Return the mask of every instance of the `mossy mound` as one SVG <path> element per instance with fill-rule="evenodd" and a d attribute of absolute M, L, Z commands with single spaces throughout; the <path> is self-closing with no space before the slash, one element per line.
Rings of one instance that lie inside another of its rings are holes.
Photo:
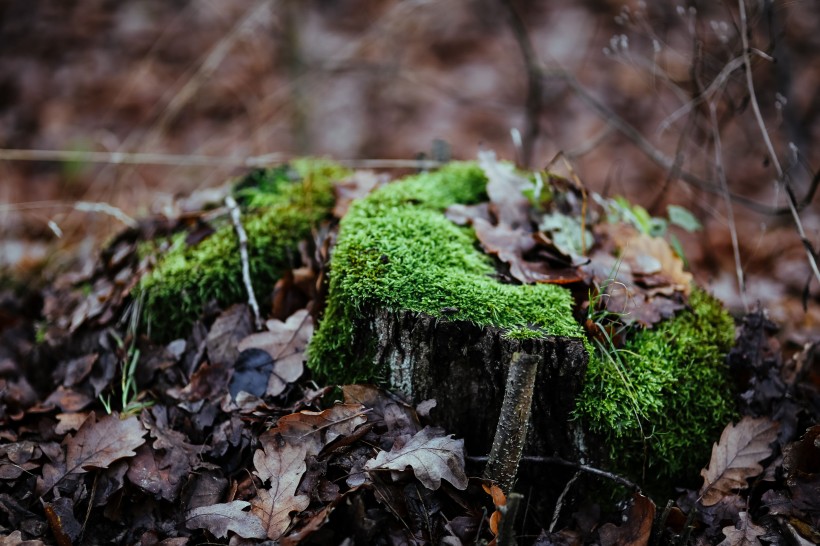
<path fill-rule="evenodd" d="M 622 349 L 612 352 L 596 351 L 590 359 L 584 390 L 578 400 L 577 415 L 588 423 L 592 431 L 602 435 L 608 448 L 612 467 L 629 474 L 638 476 L 652 484 L 663 484 L 681 476 L 695 477 L 708 460 L 712 442 L 717 439 L 722 428 L 734 417 L 733 396 L 724 362 L 734 339 L 734 323 L 718 301 L 698 288 L 690 296 L 689 309 L 650 330 L 637 331 Z"/>
<path fill-rule="evenodd" d="M 436 172 L 423 174 L 386 186 L 353 205 L 341 223 L 338 241 L 331 260 L 330 293 L 325 316 L 309 348 L 309 366 L 331 382 L 353 382 L 377 379 L 385 376 L 385 370 L 375 370 L 371 361 L 354 355 L 355 320 L 374 308 L 412 311 L 447 320 L 470 321 L 479 325 L 511 329 L 512 336 L 521 336 L 523 331 L 534 329 L 541 335 L 583 336 L 572 316 L 572 298 L 569 291 L 554 285 L 505 285 L 492 277 L 494 270 L 491 259 L 479 250 L 472 229 L 456 226 L 443 215 L 444 209 L 455 203 L 470 204 L 486 199 L 486 179 L 482 170 L 473 163 L 453 163 Z"/>
<path fill-rule="evenodd" d="M 473 230 L 455 225 L 443 216 L 444 209 L 454 203 L 471 204 L 486 200 L 484 172 L 473 163 L 453 163 L 434 173 L 415 176 L 385 187 L 353 205 L 341 223 L 338 241 L 331 260 L 330 289 L 326 314 L 309 348 L 309 366 L 326 380 L 342 383 L 386 378 L 386 370 L 374 369 L 373 360 L 362 356 L 356 337 L 362 330 L 362 318 L 375 308 L 423 313 L 444 320 L 458 320 L 508 329 L 508 336 L 522 338 L 547 335 L 583 337 L 582 329 L 573 319 L 571 294 L 557 285 L 510 285 L 495 280 L 492 260 L 480 251 Z M 578 397 L 576 415 L 610 447 L 610 466 L 642 479 L 651 471 L 654 484 L 672 476 L 691 475 L 708 459 L 709 446 L 732 415 L 732 392 L 725 375 L 724 358 L 733 341 L 734 324 L 716 300 L 696 289 L 690 299 L 690 309 L 651 330 L 638 331 L 623 349 L 608 354 L 594 351 L 590 343 L 585 344 L 591 354 L 584 392 Z"/>
<path fill-rule="evenodd" d="M 299 263 L 298 243 L 310 236 L 311 228 L 330 216 L 334 201 L 333 182 L 349 174 L 345 169 L 327 161 L 303 159 L 294 161 L 286 166 L 254 173 L 238 184 L 235 192 L 244 209 L 242 221 L 248 237 L 249 264 L 255 292 L 258 296 L 269 293 L 284 270 Z M 179 233 L 166 242 L 170 247 L 161 254 L 155 268 L 141 280 L 136 293 L 144 298 L 145 320 L 152 338 L 164 341 L 187 335 L 195 321 L 201 317 L 204 306 L 212 301 L 222 306 L 248 300 L 242 278 L 238 239 L 233 226 L 226 217 L 210 237 L 191 247 L 185 243 L 186 233 Z M 154 252 L 159 248 L 158 242 L 152 242 L 147 251 Z"/>

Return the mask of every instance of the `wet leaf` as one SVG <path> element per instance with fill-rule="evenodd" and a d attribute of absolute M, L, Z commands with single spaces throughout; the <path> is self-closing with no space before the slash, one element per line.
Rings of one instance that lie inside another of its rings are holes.
<path fill-rule="evenodd" d="M 295 313 L 285 322 L 273 319 L 266 322 L 268 331 L 249 335 L 239 343 L 238 348 L 239 352 L 251 349 L 259 349 L 268 353 L 274 361 L 272 370 L 267 380 L 266 395 L 276 396 L 282 393 L 288 384 L 296 380 L 302 375 L 306 358 L 304 353 L 313 331 L 313 325 L 312 320 L 307 310 L 303 309 Z"/>
<path fill-rule="evenodd" d="M 206 529 L 215 536 L 219 538 L 225 538 L 230 530 L 243 538 L 254 538 L 259 539 L 266 538 L 267 534 L 260 520 L 252 513 L 244 510 L 251 504 L 245 501 L 236 500 L 229 503 L 206 506 L 193 509 L 186 514 L 186 528 L 191 529 Z"/>
<path fill-rule="evenodd" d="M 730 526 L 724 527 L 722 531 L 726 538 L 717 545 L 719 546 L 757 546 L 761 544 L 758 538 L 766 534 L 765 528 L 754 524 L 747 512 L 740 512 L 740 521 L 734 526 Z"/>
<path fill-rule="evenodd" d="M 464 441 L 455 439 L 448 435 L 444 435 L 444 430 L 436 427 L 425 427 L 408 441 L 402 448 L 389 451 L 381 451 L 377 456 L 366 463 L 365 469 L 369 471 L 384 470 L 404 471 L 409 466 L 419 481 L 428 489 L 435 490 L 439 488 L 443 478 L 458 489 L 467 489 L 467 479 L 464 469 Z"/>
<path fill-rule="evenodd" d="M 206 341 L 209 361 L 213 365 L 231 367 L 239 355 L 241 349 L 237 349 L 237 344 L 252 331 L 250 314 L 247 304 L 236 304 L 223 311 L 214 322 L 208 334 Z"/>
<path fill-rule="evenodd" d="M 744 417 L 737 425 L 729 424 L 724 430 L 718 443 L 714 443 L 709 466 L 700 472 L 705 484 L 700 488 L 701 502 L 704 506 L 712 506 L 734 491 L 746 487 L 747 479 L 759 475 L 763 469 L 759 462 L 772 455 L 771 443 L 776 438 L 779 427 L 778 423 L 765 418 Z"/>
<path fill-rule="evenodd" d="M 609 523 L 602 526 L 599 531 L 602 546 L 646 546 L 649 542 L 656 509 L 655 504 L 647 497 L 636 492 L 633 497 L 633 501 L 628 512 L 626 522 L 620 526 Z"/>

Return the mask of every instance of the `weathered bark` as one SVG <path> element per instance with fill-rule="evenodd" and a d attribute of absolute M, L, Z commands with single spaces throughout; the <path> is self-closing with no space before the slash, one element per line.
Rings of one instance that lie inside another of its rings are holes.
<path fill-rule="evenodd" d="M 571 415 L 577 394 L 582 386 L 587 363 L 587 355 L 580 339 L 548 336 L 534 339 L 505 339 L 502 329 L 478 326 L 470 322 L 445 320 L 406 311 L 392 312 L 377 309 L 358 324 L 361 355 L 370 354 L 378 368 L 386 371 L 389 383 L 415 402 L 433 398 L 439 402 L 432 415 L 436 422 L 465 438 L 467 452 L 472 455 L 486 455 L 490 450 L 499 420 L 510 363 L 516 352 L 539 361 L 535 384 L 530 425 L 524 450 L 527 455 L 558 455 L 574 461 L 577 457 Z"/>

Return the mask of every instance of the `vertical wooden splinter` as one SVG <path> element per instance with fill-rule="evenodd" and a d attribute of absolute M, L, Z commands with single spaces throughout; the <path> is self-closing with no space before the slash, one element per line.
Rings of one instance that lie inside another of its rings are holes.
<path fill-rule="evenodd" d="M 511 359 L 501 411 L 488 462 L 484 472 L 484 478 L 495 481 L 505 493 L 509 494 L 514 483 L 527 434 L 537 372 L 543 357 L 537 355 L 515 352 Z"/>

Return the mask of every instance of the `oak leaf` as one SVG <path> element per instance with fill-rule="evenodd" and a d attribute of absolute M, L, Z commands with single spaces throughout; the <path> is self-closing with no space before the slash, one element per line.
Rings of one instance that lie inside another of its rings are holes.
<path fill-rule="evenodd" d="M 240 352 L 250 349 L 257 349 L 262 350 L 269 354 L 273 361 L 273 367 L 267 382 L 266 394 L 272 396 L 280 395 L 289 383 L 293 382 L 301 376 L 304 370 L 305 350 L 313 332 L 313 325 L 311 317 L 305 308 L 293 314 L 284 322 L 273 319 L 266 321 L 268 331 L 249 335 L 239 343 L 238 348 Z"/>
<path fill-rule="evenodd" d="M 468 481 L 464 469 L 464 441 L 455 439 L 448 435 L 444 436 L 444 430 L 437 427 L 425 427 L 414 436 L 401 448 L 381 452 L 365 464 L 365 470 L 371 471 L 382 470 L 404 471 L 409 466 L 419 481 L 428 489 L 435 490 L 439 488 L 443 479 L 449 482 L 459 490 L 466 489 Z"/>
<path fill-rule="evenodd" d="M 601 546 L 643 546 L 648 545 L 651 533 L 656 510 L 655 504 L 647 497 L 636 492 L 633 497 L 633 502 L 628 511 L 626 522 L 620 526 L 609 523 L 602 526 L 599 531 Z"/>
<path fill-rule="evenodd" d="M 133 417 L 123 420 L 116 414 L 107 415 L 96 422 L 95 414 L 91 413 L 74 436 L 68 436 L 64 442 L 67 448 L 66 457 L 66 467 L 69 473 L 85 471 L 91 468 L 106 468 L 115 461 L 123 458 L 132 457 L 136 454 L 134 450 L 145 442 L 145 430 L 137 418 Z"/>
<path fill-rule="evenodd" d="M 753 523 L 747 512 L 740 512 L 740 519 L 737 525 L 724 527 L 722 531 L 726 538 L 717 545 L 719 546 L 757 546 L 761 544 L 758 538 L 766 534 L 766 529 Z"/>
<path fill-rule="evenodd" d="M 746 416 L 737 425 L 729 424 L 722 433 L 719 442 L 714 444 L 709 466 L 701 471 L 704 483 L 700 490 L 701 502 L 704 506 L 711 506 L 717 503 L 725 496 L 748 485 L 746 479 L 759 475 L 763 469 L 759 462 L 773 454 L 770 444 L 777 436 L 779 424 L 766 418 L 753 418 Z"/>
<path fill-rule="evenodd" d="M 186 528 L 191 529 L 205 528 L 216 537 L 225 538 L 229 530 L 244 538 L 254 538 L 259 539 L 266 538 L 266 531 L 258 517 L 244 509 L 250 506 L 249 502 L 238 500 L 228 503 L 199 507 L 189 511 L 186 515 Z"/>
<path fill-rule="evenodd" d="M 273 540 L 278 540 L 291 524 L 291 512 L 300 512 L 309 506 L 310 498 L 305 495 L 297 495 L 296 491 L 306 468 L 306 445 L 292 444 L 279 435 L 265 437 L 262 450 L 257 450 L 253 458 L 256 475 L 264 482 L 270 481 L 270 489 L 260 489 L 255 498 L 251 502 L 253 514 L 260 519 L 267 537 Z"/>

